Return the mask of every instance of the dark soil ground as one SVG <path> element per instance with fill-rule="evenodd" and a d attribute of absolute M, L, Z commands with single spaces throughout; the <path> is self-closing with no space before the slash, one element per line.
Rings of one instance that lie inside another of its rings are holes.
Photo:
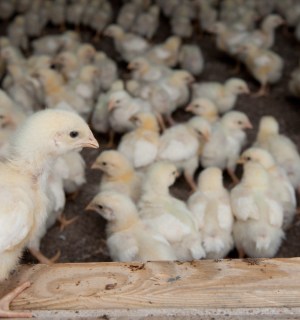
<path fill-rule="evenodd" d="M 65 215 L 69 218 L 79 215 L 79 219 L 63 231 L 60 231 L 59 224 L 54 225 L 48 232 L 42 242 L 41 250 L 46 256 L 51 257 L 60 249 L 61 253 L 60 262 L 89 262 L 110 261 L 105 242 L 105 221 L 97 214 L 93 212 L 87 212 L 83 210 L 96 193 L 101 176 L 99 172 L 89 169 L 91 164 L 99 153 L 99 150 L 85 150 L 83 154 L 87 164 L 87 184 L 83 188 L 75 201 L 68 201 L 65 210 Z M 284 74 L 280 82 L 274 86 L 267 97 L 255 98 L 248 96 L 240 96 L 235 109 L 245 112 L 249 117 L 254 125 L 254 130 L 248 131 L 249 145 L 254 141 L 260 117 L 264 115 L 273 115 L 279 120 L 281 131 L 292 139 L 297 144 L 300 151 L 300 102 L 290 97 L 287 88 L 290 73 L 296 68 L 299 58 L 300 44 L 294 38 L 292 34 L 288 34 L 282 29 L 278 29 L 276 36 L 276 43 L 274 50 L 284 58 L 285 64 Z M 224 81 L 233 75 L 232 71 L 236 63 L 220 52 L 215 48 L 214 35 L 205 35 L 201 37 L 195 32 L 194 36 L 185 42 L 198 44 L 202 49 L 205 60 L 205 68 L 203 73 L 198 77 L 197 81 Z M 282 257 L 291 257 L 300 256 L 300 224 L 296 221 L 292 228 L 287 232 L 285 240 L 277 256 Z M 120 62 L 121 74 L 126 73 L 125 65 L 115 51 L 110 39 L 103 37 L 98 44 L 94 43 L 97 49 L 105 51 L 108 55 Z M 186 200 L 189 194 L 189 189 L 181 177 L 171 189 L 172 193 L 181 199 Z M 162 16 L 158 33 L 153 42 L 162 42 L 170 33 L 170 28 L 167 20 Z M 252 92 L 258 91 L 258 85 L 243 68 L 238 76 L 246 80 Z M 175 115 L 175 119 L 179 122 L 185 121 L 191 116 L 182 110 L 178 110 Z M 92 34 L 89 30 L 82 30 L 83 41 L 90 41 Z M 25 253 L 24 262 L 35 262 L 29 253 Z M 105 144 L 108 136 L 98 136 L 100 144 Z M 45 32 L 55 33 L 55 29 L 49 27 Z M 116 11 L 119 5 L 116 1 L 115 5 Z M 235 257 L 235 251 L 230 256 Z"/>

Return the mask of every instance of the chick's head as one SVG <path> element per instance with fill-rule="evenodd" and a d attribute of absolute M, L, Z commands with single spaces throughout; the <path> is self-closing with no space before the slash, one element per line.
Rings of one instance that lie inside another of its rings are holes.
<path fill-rule="evenodd" d="M 141 57 L 138 57 L 131 60 L 127 67 L 130 70 L 135 70 L 144 71 L 148 69 L 150 64 L 149 65 L 149 61 L 145 58 Z"/>
<path fill-rule="evenodd" d="M 185 70 L 177 70 L 179 71 L 174 71 L 172 77 L 173 83 L 176 85 L 191 85 L 195 80 L 191 73 Z"/>
<path fill-rule="evenodd" d="M 174 51 L 178 50 L 181 45 L 182 41 L 180 37 L 176 36 L 172 36 L 168 38 L 165 43 L 165 47 L 170 50 L 173 51 Z"/>
<path fill-rule="evenodd" d="M 134 204 L 130 198 L 122 194 L 118 193 L 114 191 L 103 191 L 105 192 L 98 193 L 87 206 L 85 210 L 90 210 L 95 211 L 101 215 L 105 219 L 108 221 L 112 221 L 119 220 L 128 215 L 126 213 L 132 213 L 137 215 L 136 208 Z"/>
<path fill-rule="evenodd" d="M 101 153 L 96 159 L 92 166 L 92 169 L 98 169 L 102 171 L 109 176 L 113 177 L 117 177 L 133 171 L 131 164 L 125 156 L 119 152 L 114 150 L 109 150 Z"/>
<path fill-rule="evenodd" d="M 211 126 L 209 122 L 203 118 L 199 116 L 198 116 L 191 118 L 188 122 L 188 126 L 192 128 L 194 130 L 198 137 L 207 141 L 210 139 L 211 131 Z"/>
<path fill-rule="evenodd" d="M 259 134 L 263 134 L 267 135 L 278 134 L 279 132 L 279 125 L 277 121 L 274 117 L 270 116 L 265 116 L 261 118 L 259 125 Z"/>
<path fill-rule="evenodd" d="M 49 109 L 37 112 L 28 118 L 24 123 L 17 131 L 12 142 L 13 149 L 18 153 L 30 156 L 33 152 L 38 153 L 42 156 L 50 156 L 54 157 L 76 150 L 80 150 L 84 147 L 97 148 L 99 147 L 98 143 L 87 124 L 80 116 L 73 112 L 61 110 Z"/>
<path fill-rule="evenodd" d="M 218 110 L 215 104 L 211 101 L 205 98 L 198 98 L 194 100 L 186 107 L 185 111 L 191 112 L 199 116 L 203 116 L 204 118 L 207 116 L 213 115 L 217 115 L 218 114 Z"/>
<path fill-rule="evenodd" d="M 260 164 L 266 169 L 268 169 L 275 165 L 275 161 L 271 154 L 267 151 L 263 149 L 257 148 L 249 148 L 243 152 L 238 162 L 239 163 L 243 164 L 250 161 L 256 162 Z"/>
<path fill-rule="evenodd" d="M 262 165 L 258 163 L 253 161 L 249 161 L 244 164 L 244 170 L 242 179 L 242 183 L 248 187 L 251 188 L 260 189 L 264 189 L 269 186 L 269 176 L 266 170 Z"/>
<path fill-rule="evenodd" d="M 130 96 L 129 95 L 126 91 L 122 90 L 114 92 L 111 96 L 108 102 L 108 111 L 111 111 L 117 108 L 121 108 L 122 107 L 130 100 Z"/>
<path fill-rule="evenodd" d="M 124 30 L 119 25 L 111 24 L 105 29 L 104 34 L 105 35 L 112 38 L 117 39 L 118 39 L 122 38 L 124 34 Z"/>
<path fill-rule="evenodd" d="M 237 78 L 232 78 L 227 81 L 225 86 L 234 94 L 249 94 L 250 92 L 247 84 L 244 80 Z"/>
<path fill-rule="evenodd" d="M 237 111 L 229 111 L 231 112 L 227 112 L 222 118 L 221 121 L 224 126 L 229 129 L 233 130 L 237 130 L 252 129 L 253 127 L 249 119 L 245 113 Z"/>
<path fill-rule="evenodd" d="M 90 62 L 94 59 L 96 52 L 95 48 L 90 44 L 83 44 L 78 48 L 77 53 L 77 57 L 81 60 L 79 61 Z"/>
<path fill-rule="evenodd" d="M 263 23 L 263 28 L 275 28 L 283 24 L 284 24 L 284 19 L 279 15 L 275 14 L 271 14 L 267 16 Z"/>
<path fill-rule="evenodd" d="M 148 112 L 138 112 L 129 119 L 138 127 L 145 128 L 143 129 L 154 131 L 159 131 L 159 126 L 156 118 L 152 113 Z"/>
<path fill-rule="evenodd" d="M 176 167 L 173 163 L 166 161 L 160 161 L 151 165 L 148 170 L 146 174 L 146 178 L 144 187 L 147 189 L 147 188 L 154 189 L 159 192 L 167 191 L 170 186 L 173 185 L 176 179 L 179 175 L 179 173 Z"/>
<path fill-rule="evenodd" d="M 215 191 L 223 188 L 223 178 L 221 169 L 220 169 L 216 167 L 209 167 L 201 172 L 198 179 L 198 186 L 201 191 Z"/>

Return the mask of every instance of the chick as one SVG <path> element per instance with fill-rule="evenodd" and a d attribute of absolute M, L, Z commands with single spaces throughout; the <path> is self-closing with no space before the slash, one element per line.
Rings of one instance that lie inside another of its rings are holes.
<path fill-rule="evenodd" d="M 118 14 L 116 22 L 125 31 L 129 31 L 132 27 L 138 15 L 141 10 L 141 7 L 135 3 L 131 2 L 128 2 L 123 5 L 120 10 Z"/>
<path fill-rule="evenodd" d="M 143 12 L 138 15 L 132 27 L 132 31 L 142 36 L 144 36 L 148 39 L 152 39 L 153 35 L 155 34 L 159 25 L 159 18 L 160 10 L 158 6 L 156 5 L 152 5 L 148 10 L 147 12 Z"/>
<path fill-rule="evenodd" d="M 298 192 L 300 195 L 300 156 L 296 146 L 288 137 L 284 135 L 279 133 L 279 125 L 277 121 L 274 117 L 270 116 L 265 116 L 260 119 L 259 128 L 257 136 L 256 141 L 253 146 L 267 150 L 274 158 L 276 162 L 279 166 L 283 168 L 293 186 Z"/>
<path fill-rule="evenodd" d="M 80 63 L 78 58 L 75 53 L 67 51 L 63 51 L 56 56 L 53 61 L 54 65 L 64 77 L 67 81 L 69 81 L 75 78 L 78 74 L 78 72 L 80 68 Z"/>
<path fill-rule="evenodd" d="M 145 224 L 140 218 L 136 207 L 130 198 L 123 194 L 112 191 L 105 191 L 96 195 L 86 209 L 96 211 L 109 222 L 106 228 L 107 238 L 107 244 L 111 257 L 113 261 L 139 261 L 144 262 L 149 261 L 176 260 L 176 256 L 168 241 L 153 228 Z"/>
<path fill-rule="evenodd" d="M 28 48 L 28 39 L 25 30 L 25 20 L 23 16 L 20 15 L 15 17 L 13 21 L 8 27 L 7 33 L 12 45 L 13 45 L 22 49 L 26 51 Z"/>
<path fill-rule="evenodd" d="M 73 1 L 69 4 L 68 4 L 66 12 L 66 18 L 67 22 L 75 26 L 76 30 L 79 31 L 80 27 L 81 20 L 84 12 L 84 10 L 88 3 L 88 0 L 81 0 L 77 1 Z"/>
<path fill-rule="evenodd" d="M 179 63 L 182 69 L 184 69 L 188 71 L 193 75 L 197 76 L 198 75 L 203 71 L 204 63 L 204 59 L 200 47 L 195 45 L 183 45 L 180 50 L 179 59 Z"/>
<path fill-rule="evenodd" d="M 238 95 L 243 94 L 249 94 L 249 89 L 247 84 L 244 80 L 237 78 L 230 78 L 223 84 L 216 82 L 205 82 L 193 84 L 193 99 L 198 98 L 206 98 L 212 101 L 217 107 L 219 112 L 222 113 L 226 112 L 230 110 L 235 106 L 237 99 Z"/>
<path fill-rule="evenodd" d="M 159 126 L 155 117 L 155 116 L 150 113 L 138 113 L 133 115 L 130 120 L 134 122 L 136 128 L 130 132 L 125 134 L 122 138 L 118 147 L 118 151 L 125 155 L 130 161 L 133 165 L 133 167 L 137 169 L 145 167 L 149 165 L 155 161 L 158 153 L 159 141 Z"/>
<path fill-rule="evenodd" d="M 233 248 L 234 244 L 232 235 L 233 221 L 233 215 L 231 210 L 229 192 L 224 188 L 222 178 L 222 171 L 218 168 L 212 167 L 206 169 L 199 174 L 197 191 L 190 196 L 188 200 L 188 207 L 194 215 L 196 219 L 198 228 L 202 235 L 202 241 L 204 249 L 206 253 L 206 258 L 213 259 L 223 259 Z"/>
<path fill-rule="evenodd" d="M 250 44 L 245 44 L 240 47 L 239 51 L 244 55 L 242 59 L 251 75 L 260 83 L 260 88 L 256 95 L 257 96 L 262 96 L 267 94 L 268 90 L 268 83 L 272 84 L 278 82 L 282 75 L 284 64 L 283 59 L 279 55 L 272 51 L 265 49 L 259 48 L 249 43 Z"/>
<path fill-rule="evenodd" d="M 120 53 L 123 59 L 127 62 L 140 55 L 146 52 L 149 48 L 149 43 L 143 38 L 131 33 L 126 33 L 120 26 L 116 25 L 110 25 L 105 29 L 104 33 L 105 35 L 113 38 L 116 50 Z"/>
<path fill-rule="evenodd" d="M 200 116 L 212 124 L 219 120 L 218 110 L 216 106 L 211 100 L 204 98 L 199 98 L 192 100 L 189 105 L 185 108 L 185 111 L 190 112 L 198 116 Z"/>
<path fill-rule="evenodd" d="M 299 98 L 300 96 L 300 70 L 299 65 L 291 74 L 289 83 L 288 84 L 288 88 L 290 93 L 294 96 Z"/>
<path fill-rule="evenodd" d="M 98 144 L 86 123 L 78 115 L 65 111 L 51 110 L 39 111 L 31 116 L 17 132 L 12 141 L 12 152 L 9 161 L 0 164 L 1 176 L 1 188 L 2 208 L 0 216 L 1 223 L 0 242 L 0 277 L 1 281 L 6 278 L 11 270 L 15 268 L 24 248 L 36 235 L 45 222 L 47 211 L 46 189 L 48 170 L 58 156 L 70 151 L 87 147 L 97 148 Z M 13 313 L 7 309 L 15 294 L 6 301 L 0 301 L 0 307 L 6 306 L 7 310 L 0 310 L 0 315 L 14 317 Z"/>
<path fill-rule="evenodd" d="M 172 32 L 173 34 L 182 38 L 190 38 L 192 34 L 193 30 L 193 27 L 190 18 L 180 15 L 176 15 L 178 16 L 173 16 L 170 21 L 171 23 Z"/>
<path fill-rule="evenodd" d="M 284 230 L 288 229 L 291 225 L 293 221 L 296 211 L 296 198 L 294 189 L 283 169 L 276 164 L 274 159 L 271 154 L 267 151 L 259 148 L 250 148 L 243 152 L 239 160 L 239 163 L 245 163 L 249 161 L 257 162 L 263 166 L 269 174 L 269 176 L 273 191 L 275 195 L 277 200 L 281 203 L 284 213 L 283 222 L 283 228 Z"/>
<path fill-rule="evenodd" d="M 195 220 L 192 214 L 188 209 L 185 203 L 171 196 L 169 192 L 169 188 L 175 181 L 178 174 L 175 165 L 168 162 L 158 162 L 151 165 L 147 172 L 142 189 L 142 196 L 138 205 L 139 209 L 139 215 L 146 225 L 151 227 L 158 231 L 172 246 L 178 260 L 183 260 L 200 259 L 205 257 L 205 252 L 201 244 L 201 236 L 197 229 Z"/>
<path fill-rule="evenodd" d="M 106 91 L 110 89 L 112 85 L 118 78 L 118 68 L 116 62 L 108 57 L 107 56 L 104 52 L 99 52 L 99 51 L 95 53 L 94 65 L 99 69 L 100 77 L 99 75 L 99 80 L 101 85 L 101 89 L 105 90 Z"/>
<path fill-rule="evenodd" d="M 169 67 L 173 67 L 177 64 L 179 56 L 179 53 L 181 45 L 181 38 L 177 36 L 171 36 L 164 41 L 166 42 L 151 47 L 144 55 L 144 57 L 148 59 L 150 61 L 157 64 L 162 64 Z"/>
<path fill-rule="evenodd" d="M 94 37 L 94 41 L 97 42 L 99 41 L 100 35 L 111 22 L 113 15 L 113 11 L 110 2 L 106 1 L 105 0 L 94 14 L 91 21 L 90 22 L 90 27 L 96 32 Z"/>
<path fill-rule="evenodd" d="M 195 117 L 183 124 L 178 124 L 166 130 L 161 137 L 160 142 L 158 159 L 172 161 L 179 169 L 183 169 L 184 176 L 188 184 L 192 190 L 196 190 L 196 185 L 193 177 L 199 163 L 199 155 L 201 152 L 205 141 L 209 141 L 211 132 L 211 126 L 207 121 L 200 117 Z"/>
<path fill-rule="evenodd" d="M 103 173 L 100 184 L 100 192 L 104 191 L 108 191 L 112 190 L 123 194 L 131 198 L 136 203 L 140 197 L 141 189 L 141 175 L 137 174 L 131 164 L 125 156 L 119 152 L 114 150 L 109 150 L 101 153 L 97 158 L 93 164 L 91 168 L 101 170 Z"/>
<path fill-rule="evenodd" d="M 230 111 L 224 115 L 221 119 L 213 128 L 210 139 L 204 146 L 201 158 L 201 163 L 204 168 L 213 166 L 222 169 L 226 169 L 232 180 L 235 184 L 239 181 L 234 172 L 236 167 L 236 163 L 238 159 L 242 147 L 246 141 L 246 135 L 243 130 L 252 128 L 252 125 L 248 117 L 244 113 L 237 111 Z"/>
<path fill-rule="evenodd" d="M 51 23 L 55 25 L 56 26 L 60 26 L 60 29 L 63 30 L 65 29 L 66 11 L 67 5 L 67 1 L 65 0 L 55 0 L 54 2 L 53 0 L 52 7 L 51 5 L 49 16 Z"/>
<path fill-rule="evenodd" d="M 250 257 L 257 258 L 269 258 L 274 257 L 278 250 L 284 237 L 284 233 L 282 229 L 283 215 L 283 210 L 280 204 L 272 192 L 272 187 L 267 171 L 258 163 L 250 161 L 245 164 L 243 176 L 241 181 L 231 192 L 231 204 L 233 213 L 236 218 L 233 229 L 233 233 L 236 246 L 239 252 L 239 257 L 242 258 L 245 254 Z"/>

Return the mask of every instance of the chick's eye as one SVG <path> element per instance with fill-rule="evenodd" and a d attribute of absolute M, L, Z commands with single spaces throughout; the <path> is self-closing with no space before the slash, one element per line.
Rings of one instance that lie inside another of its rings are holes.
<path fill-rule="evenodd" d="M 174 171 L 171 173 L 175 176 L 177 172 L 175 171 Z"/>
<path fill-rule="evenodd" d="M 76 138 L 79 134 L 79 132 L 77 131 L 71 131 L 69 135 L 70 135 L 71 138 Z"/>
<path fill-rule="evenodd" d="M 238 124 L 241 125 L 244 123 L 242 121 L 238 121 Z"/>
<path fill-rule="evenodd" d="M 103 206 L 102 205 L 98 205 L 98 209 L 103 210 Z"/>
<path fill-rule="evenodd" d="M 251 157 L 246 157 L 246 160 L 249 161 L 251 160 Z"/>
<path fill-rule="evenodd" d="M 102 162 L 102 165 L 106 166 L 108 164 L 106 162 Z"/>
<path fill-rule="evenodd" d="M 0 115 L 0 119 L 4 119 L 4 116 L 2 115 Z"/>

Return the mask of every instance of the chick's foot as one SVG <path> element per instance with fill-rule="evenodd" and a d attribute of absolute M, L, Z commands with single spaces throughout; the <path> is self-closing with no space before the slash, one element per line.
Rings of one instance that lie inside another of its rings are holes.
<path fill-rule="evenodd" d="M 68 219 L 62 214 L 58 217 L 58 221 L 60 222 L 60 231 L 62 231 L 67 227 L 77 220 L 79 217 L 80 216 L 73 217 L 75 218 Z"/>
<path fill-rule="evenodd" d="M 10 305 L 13 300 L 20 294 L 30 286 L 31 284 L 30 282 L 26 282 L 16 288 L 0 299 L 0 318 L 31 318 L 32 316 L 33 315 L 29 312 L 10 311 Z"/>
<path fill-rule="evenodd" d="M 51 258 L 47 258 L 40 250 L 33 248 L 29 248 L 30 253 L 41 263 L 43 264 L 47 264 L 49 265 L 55 263 L 59 258 L 61 254 L 60 250 Z"/>

